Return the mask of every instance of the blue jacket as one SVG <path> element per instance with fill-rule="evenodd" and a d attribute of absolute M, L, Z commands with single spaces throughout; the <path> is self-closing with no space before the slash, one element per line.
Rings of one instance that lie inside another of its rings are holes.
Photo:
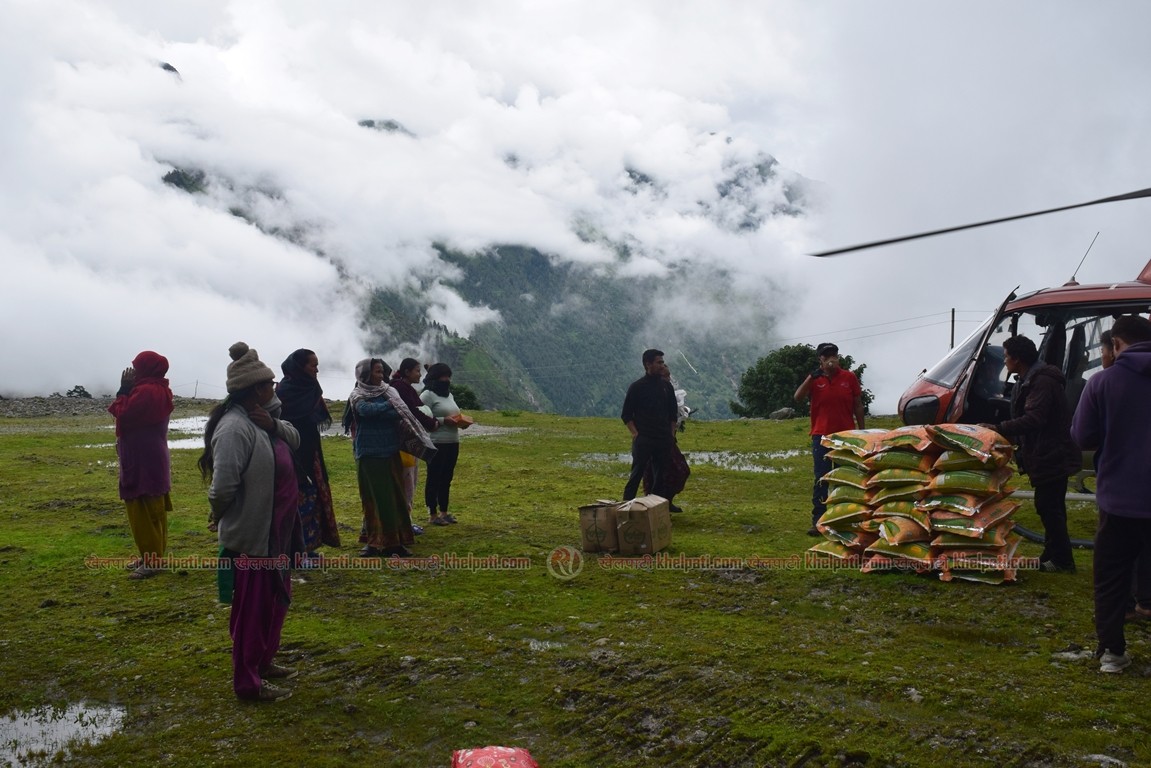
<path fill-rule="evenodd" d="M 1151 454 L 1151 341 L 1128 346 L 1117 358 L 1113 366 L 1097 373 L 1088 380 L 1073 418 L 1071 435 L 1082 450 L 1100 450 L 1096 458 L 1097 471 L 1096 496 L 1100 511 L 1122 517 L 1151 518 L 1151 473 L 1148 469 L 1148 458 Z"/>
<path fill-rule="evenodd" d="M 386 398 L 380 397 L 375 399 L 358 401 L 355 406 L 355 418 L 356 428 L 353 443 L 354 456 L 358 460 L 365 457 L 386 458 L 394 455 L 400 450 L 400 439 L 398 429 L 399 413 Z"/>

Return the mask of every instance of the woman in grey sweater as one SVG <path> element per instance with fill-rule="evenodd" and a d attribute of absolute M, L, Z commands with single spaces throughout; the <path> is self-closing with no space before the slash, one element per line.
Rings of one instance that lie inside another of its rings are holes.
<path fill-rule="evenodd" d="M 221 562 L 232 566 L 220 572 L 220 601 L 231 603 L 230 631 L 233 642 L 233 688 L 238 698 L 259 701 L 273 701 L 289 697 L 291 691 L 270 685 L 267 680 L 293 678 L 297 673 L 274 662 L 291 594 L 290 570 L 293 559 L 304 552 L 298 508 L 298 489 L 292 453 L 299 445 L 299 433 L 293 425 L 278 418 L 280 406 L 274 390 L 274 372 L 260 361 L 256 352 L 240 341 L 228 350 L 234 362 L 228 366 L 228 397 L 212 411 L 205 432 L 205 450 L 198 463 L 205 478 L 212 477 L 208 495 L 211 510 L 210 527 L 219 532 Z"/>

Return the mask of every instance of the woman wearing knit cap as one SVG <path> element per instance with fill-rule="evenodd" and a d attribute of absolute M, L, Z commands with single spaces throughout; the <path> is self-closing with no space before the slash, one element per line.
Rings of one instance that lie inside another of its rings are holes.
<path fill-rule="evenodd" d="M 203 476 L 212 478 L 209 490 L 210 527 L 218 529 L 221 560 L 232 564 L 231 571 L 220 570 L 220 602 L 231 602 L 230 630 L 233 643 L 233 685 L 236 696 L 244 700 L 273 701 L 289 697 L 291 691 L 271 685 L 268 680 L 293 678 L 297 672 L 275 663 L 282 627 L 291 598 L 290 568 L 292 560 L 303 552 L 298 505 L 298 489 L 292 453 L 300 444 L 299 433 L 292 424 L 279 418 L 280 404 L 274 390 L 274 374 L 244 342 L 237 342 L 228 350 L 233 362 L 227 367 L 227 398 L 211 412 L 205 431 L 205 451 L 198 462 Z"/>
<path fill-rule="evenodd" d="M 423 381 L 425 388 L 420 396 L 422 401 L 441 424 L 430 435 L 438 450 L 428 463 L 427 476 L 425 483 L 425 504 L 428 510 L 430 524 L 443 526 L 457 523 L 456 518 L 448 512 L 450 491 L 459 454 L 459 430 L 468 428 L 473 420 L 462 414 L 450 391 L 452 372 L 447 364 L 440 362 L 429 366 Z"/>
<path fill-rule="evenodd" d="M 402 490 L 402 463 L 399 455 L 401 440 L 398 426 L 403 416 L 400 409 L 407 410 L 395 390 L 385 383 L 390 370 L 381 359 L 363 359 L 356 365 L 356 384 L 349 396 L 347 408 L 353 440 L 353 449 L 357 467 L 357 476 L 364 516 L 362 541 L 366 544 L 360 555 L 409 557 L 412 553 L 406 547 L 414 543 L 414 533 Z"/>
<path fill-rule="evenodd" d="M 170 499 L 170 459 L 167 441 L 169 417 L 173 410 L 173 397 L 166 376 L 169 365 L 167 358 L 152 351 L 143 351 L 135 357 L 131 366 L 123 371 L 117 397 L 108 409 L 115 419 L 117 453 L 119 460 L 119 493 L 125 503 L 129 524 L 141 560 L 131 563 L 131 579 L 145 579 L 160 571 L 159 559 L 166 554 L 168 521 L 167 512 L 172 510 Z"/>
<path fill-rule="evenodd" d="M 421 411 L 423 404 L 414 386 L 421 379 L 421 367 L 419 362 L 412 358 L 405 358 L 391 379 L 390 384 L 398 393 L 412 414 L 427 431 L 432 432 L 439 427 L 439 420 Z M 409 516 L 413 509 L 416 489 L 418 485 L 418 460 L 414 455 L 400 451 L 403 464 L 403 488 Z M 417 535 L 423 532 L 421 528 L 413 523 L 413 529 Z"/>
<path fill-rule="evenodd" d="M 323 391 L 318 380 L 318 358 L 312 350 L 298 349 L 282 362 L 281 368 L 284 374 L 275 391 L 282 404 L 281 418 L 292 423 L 300 434 L 300 446 L 295 452 L 298 485 L 300 493 L 299 510 L 307 559 L 306 563 L 315 563 L 319 556 L 316 551 L 320 545 L 339 547 L 341 543 L 336 521 L 326 466 L 322 449 L 321 432 L 331 424 L 331 417 L 323 398 Z"/>

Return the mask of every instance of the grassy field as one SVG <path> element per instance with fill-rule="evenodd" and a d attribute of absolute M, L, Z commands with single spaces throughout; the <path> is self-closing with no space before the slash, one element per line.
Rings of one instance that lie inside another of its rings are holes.
<path fill-rule="evenodd" d="M 627 466 L 608 459 L 627 450 L 626 431 L 614 420 L 484 412 L 478 423 L 518 430 L 465 438 L 452 494 L 458 526 L 431 529 L 417 540 L 417 555 L 530 557 L 527 570 L 331 570 L 297 572 L 281 658 L 300 669 L 291 700 L 267 705 L 240 704 L 232 695 L 227 610 L 216 604 L 214 572 L 190 568 L 142 582 L 129 581 L 124 570 L 87 568 L 86 556 L 125 557 L 134 551 L 117 488 L 110 420 L 94 417 L 0 420 L 0 499 L 5 523 L 0 556 L 4 632 L 0 635 L 0 713 L 82 701 L 121 705 L 128 713 L 115 735 L 75 749 L 67 762 L 76 765 L 449 765 L 452 749 L 493 744 L 527 747 L 542 766 L 1076 766 L 1100 764 L 1102 754 L 1135 765 L 1151 765 L 1151 728 L 1145 715 L 1151 670 L 1146 627 L 1127 629 L 1135 665 L 1121 676 L 1101 676 L 1092 659 L 1064 661 L 1053 655 L 1077 646 L 1093 649 L 1090 552 L 1076 552 L 1080 575 L 1025 573 L 1017 585 L 946 584 L 927 576 L 788 568 L 606 570 L 589 554 L 579 575 L 566 581 L 549 576 L 544 560 L 556 546 L 579 544 L 576 505 L 620 494 Z M 806 549 L 810 473 L 805 422 L 734 421 L 690 424 L 680 441 L 685 452 L 720 452 L 717 463 L 696 463 L 675 521 L 671 554 L 785 559 Z M 211 556 L 216 552 L 194 450 L 173 451 L 172 556 Z M 328 555 L 355 554 L 360 515 L 349 442 L 334 437 L 325 441 L 345 547 Z M 1072 536 L 1091 537 L 1094 509 L 1073 509 Z M 771 471 L 753 472 L 719 466 L 734 454 Z M 1019 515 L 1026 526 L 1041 528 L 1029 506 Z"/>

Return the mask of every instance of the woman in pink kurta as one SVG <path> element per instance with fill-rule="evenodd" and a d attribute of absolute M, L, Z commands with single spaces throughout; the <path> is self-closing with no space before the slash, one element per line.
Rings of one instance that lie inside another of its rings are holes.
<path fill-rule="evenodd" d="M 170 499 L 170 460 L 167 439 L 169 417 L 173 410 L 173 396 L 167 380 L 168 360 L 155 352 L 143 351 L 122 374 L 120 391 L 108 410 L 115 418 L 119 467 L 119 493 L 126 506 L 129 523 L 141 560 L 133 567 L 131 578 L 142 579 L 155 575 L 160 569 L 159 559 L 166 555 L 167 535 L 167 512 L 172 510 Z"/>

